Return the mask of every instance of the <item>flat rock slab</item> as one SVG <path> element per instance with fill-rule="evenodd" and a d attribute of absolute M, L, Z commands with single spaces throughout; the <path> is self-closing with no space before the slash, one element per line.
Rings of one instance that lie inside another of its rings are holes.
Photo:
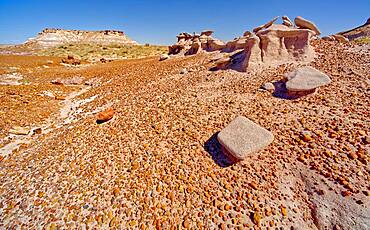
<path fill-rule="evenodd" d="M 269 145 L 273 141 L 274 137 L 272 133 L 257 124 L 246 118 L 242 116 L 238 116 L 232 121 L 218 134 L 217 138 L 223 148 L 227 151 L 227 155 L 231 155 L 238 160 L 243 160 L 250 154 L 255 153 Z"/>
<path fill-rule="evenodd" d="M 288 73 L 285 77 L 289 80 L 286 83 L 286 87 L 288 91 L 311 91 L 321 86 L 328 85 L 331 81 L 331 79 L 325 74 L 314 68 L 309 66 L 304 66 L 306 67 L 301 67 L 292 72 Z"/>

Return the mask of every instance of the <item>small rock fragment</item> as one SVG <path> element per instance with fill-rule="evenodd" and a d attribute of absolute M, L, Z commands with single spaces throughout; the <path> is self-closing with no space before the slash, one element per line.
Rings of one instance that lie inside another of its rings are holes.
<path fill-rule="evenodd" d="M 56 95 L 55 98 L 57 100 L 64 100 L 67 98 L 64 96 Z"/>
<path fill-rule="evenodd" d="M 167 54 L 164 54 L 160 55 L 160 56 L 159 60 L 162 61 L 168 59 L 169 59 L 169 55 Z"/>
<path fill-rule="evenodd" d="M 270 92 L 274 92 L 275 91 L 275 87 L 273 83 L 269 82 L 265 83 L 261 86 L 261 88 Z"/>
<path fill-rule="evenodd" d="M 287 211 L 285 207 L 281 207 L 281 212 L 283 216 L 287 216 Z"/>
<path fill-rule="evenodd" d="M 261 220 L 261 214 L 260 216 L 259 212 L 254 212 L 252 216 L 252 220 L 254 224 L 259 225 Z"/>
<path fill-rule="evenodd" d="M 343 191 L 341 193 L 343 197 L 346 197 L 351 195 L 351 192 L 347 190 Z"/>
<path fill-rule="evenodd" d="M 102 123 L 108 121 L 112 119 L 114 115 L 114 111 L 113 108 L 109 108 L 99 113 L 97 117 L 97 123 Z"/>
<path fill-rule="evenodd" d="M 9 130 L 9 133 L 17 135 L 28 135 L 30 131 L 30 129 L 28 128 L 17 126 L 15 126 Z"/>
<path fill-rule="evenodd" d="M 37 129 L 36 127 L 33 131 L 34 134 L 41 134 L 42 132 L 42 128 L 38 127 Z"/>
<path fill-rule="evenodd" d="M 257 184 L 254 182 L 252 182 L 248 184 L 254 189 L 257 190 L 258 188 Z"/>
<path fill-rule="evenodd" d="M 180 72 L 180 74 L 186 74 L 188 72 L 186 68 L 183 68 Z"/>

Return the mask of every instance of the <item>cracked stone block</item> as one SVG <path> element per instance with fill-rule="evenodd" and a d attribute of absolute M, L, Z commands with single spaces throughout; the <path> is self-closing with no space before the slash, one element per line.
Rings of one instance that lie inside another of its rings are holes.
<path fill-rule="evenodd" d="M 273 134 L 269 131 L 248 119 L 242 116 L 238 116 L 232 121 L 218 134 L 217 138 L 226 153 L 224 154 L 228 155 L 237 160 L 242 160 L 246 159 L 249 155 L 257 152 L 261 150 L 267 146 L 272 142 L 274 138 Z"/>

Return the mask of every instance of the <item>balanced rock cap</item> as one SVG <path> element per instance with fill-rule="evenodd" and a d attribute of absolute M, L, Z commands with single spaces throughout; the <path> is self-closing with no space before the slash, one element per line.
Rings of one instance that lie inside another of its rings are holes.
<path fill-rule="evenodd" d="M 288 80 L 286 83 L 286 87 L 288 91 L 307 91 L 312 90 L 318 87 L 323 86 L 330 83 L 331 79 L 325 74 L 320 71 L 315 69 L 315 68 L 309 66 L 305 66 L 297 69 L 285 75 Z"/>
<path fill-rule="evenodd" d="M 233 158 L 234 157 L 239 160 L 244 160 L 249 155 L 257 152 L 261 150 L 267 146 L 272 142 L 274 138 L 273 134 L 264 128 L 255 123 L 248 119 L 242 116 L 238 116 L 233 120 L 218 134 L 217 139 L 227 152 L 227 154 L 231 154 Z"/>

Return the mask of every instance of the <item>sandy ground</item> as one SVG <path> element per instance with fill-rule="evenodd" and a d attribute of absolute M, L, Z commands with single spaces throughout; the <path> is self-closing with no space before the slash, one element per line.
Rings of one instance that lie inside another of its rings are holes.
<path fill-rule="evenodd" d="M 0 63 L 8 71 L 21 73 L 30 85 L 1 86 L 1 128 L 2 148 L 17 138 L 8 136 L 10 126 L 40 126 L 48 130 L 40 134 L 23 137 L 27 142 L 20 145 L 3 158 L 0 164 L 0 228 L 14 227 L 62 229 L 78 228 L 163 229 L 370 229 L 369 182 L 369 134 L 369 102 L 370 52 L 354 52 L 358 47 L 326 42 L 315 42 L 317 57 L 310 65 L 330 75 L 333 83 L 319 89 L 315 94 L 292 100 L 283 99 L 259 88 L 263 83 L 282 79 L 285 72 L 295 69 L 296 63 L 242 73 L 231 70 L 209 71 L 212 66 L 209 55 L 171 59 L 160 62 L 155 58 L 122 61 L 71 68 L 58 65 L 58 59 L 48 68 L 43 67 L 49 58 L 0 56 Z M 217 133 L 238 115 L 243 115 L 271 131 L 276 138 L 271 145 L 242 162 L 232 163 L 222 153 L 216 138 Z M 70 78 L 75 76 L 83 77 L 88 84 L 69 86 L 52 85 L 50 81 L 57 78 Z M 96 113 L 112 106 L 116 113 L 111 121 L 101 124 L 96 124 Z M 61 93 L 67 97 L 63 100 L 35 95 L 45 90 Z M 191 71 L 185 74 L 179 74 L 184 67 Z"/>

